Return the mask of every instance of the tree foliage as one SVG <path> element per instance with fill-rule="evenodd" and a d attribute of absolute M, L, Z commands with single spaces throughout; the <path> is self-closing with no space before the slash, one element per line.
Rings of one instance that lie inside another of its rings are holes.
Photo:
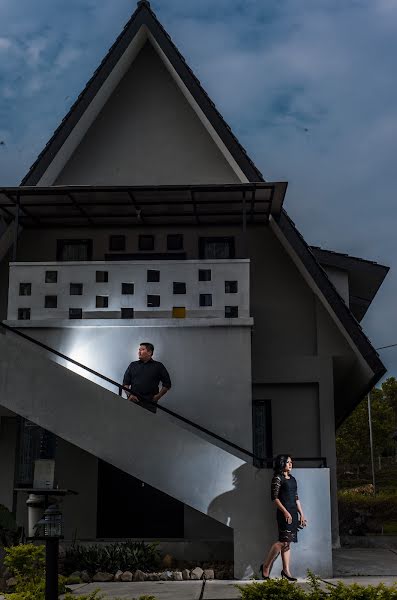
<path fill-rule="evenodd" d="M 391 437 L 397 428 L 397 381 L 393 376 L 384 381 L 380 388 L 374 388 L 371 392 L 371 414 L 374 451 L 375 455 L 390 456 L 395 453 L 395 443 Z M 336 440 L 337 454 L 339 463 L 346 463 L 359 465 L 368 462 L 370 458 L 369 425 L 368 418 L 368 408 L 367 397 L 361 402 L 338 429 Z"/>

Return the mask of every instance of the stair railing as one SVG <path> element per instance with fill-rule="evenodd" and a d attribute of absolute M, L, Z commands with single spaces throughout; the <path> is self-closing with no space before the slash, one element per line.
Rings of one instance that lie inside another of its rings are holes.
<path fill-rule="evenodd" d="M 260 468 L 271 467 L 274 462 L 274 457 L 261 457 L 247 450 L 200 425 L 164 406 L 155 402 L 145 402 L 146 405 L 151 404 L 165 413 L 197 430 L 248 457 Z M 122 392 L 130 393 L 130 389 L 108 377 L 81 363 L 36 339 L 22 332 L 18 329 L 0 321 L 0 327 L 4 330 L 14 334 L 53 354 L 74 365 L 109 383 L 118 389 L 119 396 L 122 397 Z M 327 462 L 326 457 L 294 457 L 294 462 L 309 462 L 320 463 L 318 467 L 327 467 Z"/>

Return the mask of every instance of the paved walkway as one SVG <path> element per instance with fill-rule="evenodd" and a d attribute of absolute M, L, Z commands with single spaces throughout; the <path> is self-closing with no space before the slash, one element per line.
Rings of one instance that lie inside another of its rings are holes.
<path fill-rule="evenodd" d="M 340 580 L 347 584 L 356 583 L 363 585 L 376 585 L 381 582 L 388 586 L 397 583 L 397 551 L 380 548 L 343 548 L 334 552 L 334 579 L 326 580 L 333 584 Z M 106 599 L 122 598 L 131 600 L 145 594 L 154 596 L 159 600 L 200 600 L 203 586 L 203 581 L 186 581 L 184 582 L 154 582 L 132 583 L 94 583 L 71 586 L 76 599 L 80 596 L 98 589 L 104 594 Z M 222 581 L 216 580 L 206 582 L 202 600 L 238 600 L 241 596 L 235 586 L 238 581 Z M 300 581 L 299 585 L 306 587 L 305 581 Z M 246 584 L 249 582 L 245 581 L 240 584 Z M 0 600 L 4 597 L 0 595 Z"/>

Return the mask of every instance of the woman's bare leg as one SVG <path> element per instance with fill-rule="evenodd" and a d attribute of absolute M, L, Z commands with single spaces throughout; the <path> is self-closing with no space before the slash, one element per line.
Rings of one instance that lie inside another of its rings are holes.
<path fill-rule="evenodd" d="M 290 577 L 291 577 L 291 574 L 289 569 L 290 561 L 290 544 L 287 542 L 285 542 L 282 547 L 281 552 L 282 561 L 284 573 Z"/>
<path fill-rule="evenodd" d="M 280 552 L 283 544 L 281 542 L 277 542 L 272 545 L 264 563 L 263 564 L 263 575 L 267 577 L 270 573 L 271 568 L 274 561 Z"/>

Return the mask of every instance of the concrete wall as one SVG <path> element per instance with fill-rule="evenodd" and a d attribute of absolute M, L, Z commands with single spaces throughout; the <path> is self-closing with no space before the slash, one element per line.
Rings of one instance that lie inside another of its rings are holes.
<path fill-rule="evenodd" d="M 272 471 L 256 469 L 233 453 L 225 450 L 169 420 L 160 412 L 155 415 L 136 405 L 119 398 L 107 390 L 52 362 L 27 343 L 5 336 L 0 336 L 0 396 L 2 405 L 48 429 L 69 442 L 133 475 L 201 512 L 234 529 L 235 576 L 239 578 L 252 576 L 261 560 L 265 549 L 274 539 L 275 531 L 274 508 L 271 504 L 269 490 Z M 302 469 L 298 476 L 300 496 L 312 523 L 305 536 L 304 553 L 299 553 L 294 564 L 297 575 L 303 576 L 308 566 L 322 577 L 330 577 L 332 570 L 329 489 L 329 474 L 327 469 Z M 17 367 L 23 356 L 26 366 L 22 371 Z M 30 393 L 27 399 L 24 393 L 28 385 Z"/>
<path fill-rule="evenodd" d="M 252 450 L 252 435 L 250 345 L 251 327 L 176 327 L 171 320 L 168 327 L 106 327 L 40 328 L 29 329 L 28 334 L 76 360 L 118 382 L 122 383 L 124 373 L 129 363 L 137 359 L 137 351 L 140 341 L 151 341 L 155 347 L 154 358 L 164 363 L 169 371 L 172 382 L 172 390 L 160 401 L 167 407 L 250 451 Z M 116 392 L 113 386 L 69 363 L 68 368 Z M 60 364 L 65 364 L 63 360 L 59 359 Z"/>
<path fill-rule="evenodd" d="M 142 50 L 108 101 L 55 182 L 56 185 L 66 184 L 139 185 L 164 184 L 226 183 L 236 183 L 240 181 L 221 153 L 188 103 L 151 45 L 147 43 Z"/>
<path fill-rule="evenodd" d="M 82 263 L 77 262 L 13 263 L 10 267 L 9 298 L 9 308 L 8 319 L 13 320 L 18 319 L 18 307 L 31 308 L 30 320 L 69 319 L 69 308 L 80 308 L 83 312 L 83 318 L 120 318 L 121 308 L 134 308 L 134 318 L 161 316 L 171 318 L 173 307 L 185 307 L 187 317 L 198 317 L 225 318 L 225 306 L 237 306 L 239 317 L 249 317 L 249 260 L 184 261 L 134 261 L 112 262 L 94 261 Z M 160 307 L 147 307 L 147 295 L 158 295 L 160 299 Z M 200 294 L 211 294 L 212 303 L 211 307 L 200 307 Z M 185 294 L 173 294 L 173 282 L 183 282 L 186 287 Z M 159 270 L 159 282 L 147 282 L 147 271 L 149 270 Z M 237 293 L 225 293 L 225 281 L 235 281 L 237 285 Z M 211 281 L 199 281 L 199 269 L 209 270 L 211 274 Z M 56 297 L 57 304 L 56 308 L 45 308 L 45 296 Z M 46 283 L 46 271 L 57 272 L 57 283 Z M 108 308 L 96 308 L 96 296 L 106 297 Z M 81 295 L 71 295 L 70 285 L 74 283 L 82 286 Z M 97 283 L 96 276 L 97 271 L 107 273 L 108 282 Z M 122 294 L 122 283 L 133 284 L 132 294 Z M 30 285 L 30 295 L 20 295 L 20 286 L 27 283 Z"/>

